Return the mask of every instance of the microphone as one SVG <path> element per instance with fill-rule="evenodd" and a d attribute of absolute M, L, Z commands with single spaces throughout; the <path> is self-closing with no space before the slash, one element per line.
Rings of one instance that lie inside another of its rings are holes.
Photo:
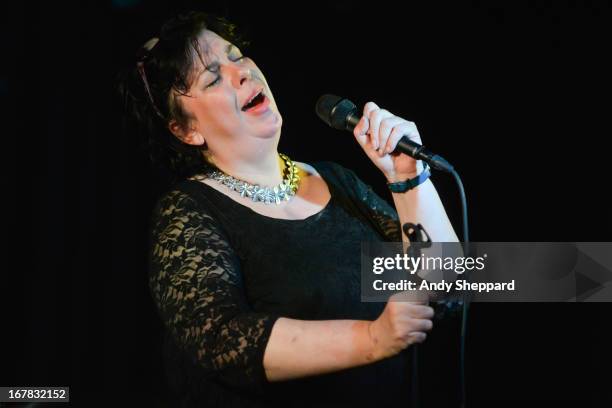
<path fill-rule="evenodd" d="M 361 115 L 354 103 L 347 99 L 335 95 L 325 94 L 320 97 L 316 104 L 316 112 L 320 119 L 333 128 L 352 132 L 355 127 L 359 122 Z M 399 152 L 404 153 L 418 160 L 422 160 L 428 163 L 431 167 L 435 169 L 452 173 L 454 169 L 452 165 L 440 156 L 431 152 L 423 146 L 411 140 L 407 136 L 403 136 L 398 143 L 393 152 Z"/>

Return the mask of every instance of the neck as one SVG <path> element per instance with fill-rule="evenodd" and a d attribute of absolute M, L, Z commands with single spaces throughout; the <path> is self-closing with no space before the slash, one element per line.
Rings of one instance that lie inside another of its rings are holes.
<path fill-rule="evenodd" d="M 252 155 L 248 158 L 241 158 L 239 159 L 235 156 L 228 160 L 218 157 L 214 157 L 214 163 L 219 169 L 235 178 L 246 181 L 253 184 L 258 184 L 264 186 L 274 186 L 280 184 L 283 180 L 283 162 L 275 149 L 264 152 L 262 151 L 255 155 Z"/>

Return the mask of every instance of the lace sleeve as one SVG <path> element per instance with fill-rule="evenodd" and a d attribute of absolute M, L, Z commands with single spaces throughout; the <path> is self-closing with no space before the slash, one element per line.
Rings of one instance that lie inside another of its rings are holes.
<path fill-rule="evenodd" d="M 259 391 L 266 380 L 263 364 L 263 354 L 274 323 L 278 317 L 250 310 L 243 293 L 239 261 L 215 220 L 208 214 L 186 192 L 172 191 L 159 201 L 153 214 L 150 268 L 150 290 L 164 324 L 181 350 L 203 369 L 206 376 L 236 388 Z"/>

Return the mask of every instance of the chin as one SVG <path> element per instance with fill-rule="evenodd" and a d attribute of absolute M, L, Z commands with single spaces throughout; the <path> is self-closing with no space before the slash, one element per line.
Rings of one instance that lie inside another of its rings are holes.
<path fill-rule="evenodd" d="M 278 143 L 280 136 L 281 133 L 280 128 L 276 131 L 272 131 L 263 133 L 256 135 L 257 138 L 263 141 Z"/>
<path fill-rule="evenodd" d="M 279 129 L 275 131 L 263 132 L 260 133 L 255 135 L 256 138 L 264 140 L 276 140 L 278 141 L 280 137 L 280 129 Z"/>
<path fill-rule="evenodd" d="M 274 118 L 270 117 L 266 120 L 256 124 L 251 124 L 245 131 L 250 134 L 254 137 L 258 139 L 278 139 L 280 136 L 282 124 L 283 122 L 282 117 L 278 111 L 273 110 Z"/>
<path fill-rule="evenodd" d="M 264 138 L 268 138 L 279 137 L 280 135 L 281 130 L 283 121 L 282 117 L 278 111 L 275 111 L 275 119 L 274 123 L 266 127 L 268 128 L 266 131 L 262 132 L 262 134 Z"/>

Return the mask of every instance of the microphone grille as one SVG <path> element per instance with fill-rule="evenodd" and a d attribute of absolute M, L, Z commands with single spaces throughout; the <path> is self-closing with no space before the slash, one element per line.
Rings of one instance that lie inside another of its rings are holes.
<path fill-rule="evenodd" d="M 316 112 L 320 119 L 322 120 L 330 126 L 337 129 L 346 130 L 346 120 L 348 116 L 356 107 L 352 102 L 348 100 L 335 95 L 325 94 L 319 98 L 316 104 Z"/>

